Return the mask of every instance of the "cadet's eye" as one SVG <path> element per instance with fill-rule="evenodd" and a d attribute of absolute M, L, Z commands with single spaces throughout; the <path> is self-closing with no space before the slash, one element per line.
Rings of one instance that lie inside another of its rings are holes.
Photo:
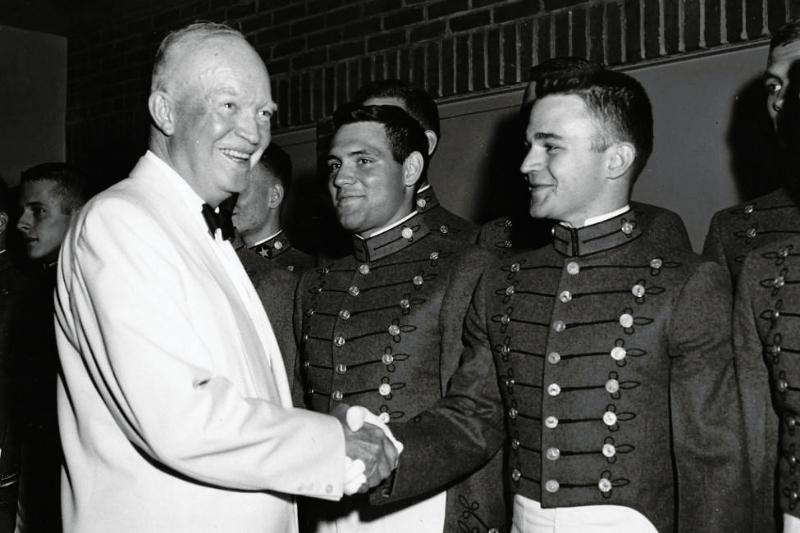
<path fill-rule="evenodd" d="M 771 81 L 766 83 L 765 87 L 768 95 L 774 95 L 780 92 L 781 88 L 781 84 L 774 81 Z"/>

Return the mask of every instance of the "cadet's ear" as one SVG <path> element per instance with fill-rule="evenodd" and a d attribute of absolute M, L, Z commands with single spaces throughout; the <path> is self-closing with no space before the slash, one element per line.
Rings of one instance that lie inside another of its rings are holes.
<path fill-rule="evenodd" d="M 175 125 L 173 109 L 173 102 L 169 95 L 162 91 L 156 90 L 151 93 L 148 100 L 148 106 L 150 114 L 156 127 L 166 136 L 171 136 L 175 130 Z"/>
<path fill-rule="evenodd" d="M 2 234 L 8 228 L 9 218 L 8 214 L 5 212 L 0 211 L 0 234 Z"/>
<path fill-rule="evenodd" d="M 428 155 L 431 156 L 437 148 L 438 144 L 438 137 L 434 131 L 430 130 L 425 130 L 425 134 L 428 140 Z"/>
<path fill-rule="evenodd" d="M 272 209 L 275 209 L 279 207 L 283 201 L 285 192 L 282 184 L 276 181 L 270 188 L 268 207 Z"/>
<path fill-rule="evenodd" d="M 406 187 L 413 187 L 421 177 L 424 169 L 424 158 L 419 151 L 415 151 L 407 156 L 403 164 L 403 182 Z"/>
<path fill-rule="evenodd" d="M 617 179 L 628 174 L 635 160 L 636 154 L 636 149 L 630 142 L 616 142 L 609 148 L 608 171 L 609 179 Z"/>

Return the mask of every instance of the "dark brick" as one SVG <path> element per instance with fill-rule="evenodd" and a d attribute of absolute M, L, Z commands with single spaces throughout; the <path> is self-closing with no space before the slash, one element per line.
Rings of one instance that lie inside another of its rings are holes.
<path fill-rule="evenodd" d="M 347 61 L 347 92 L 346 99 L 349 101 L 362 84 L 362 79 L 360 73 L 358 61 Z"/>
<path fill-rule="evenodd" d="M 272 44 L 290 38 L 290 30 L 289 25 L 284 25 L 282 26 L 273 26 L 257 32 L 251 38 L 259 46 Z"/>
<path fill-rule="evenodd" d="M 402 0 L 371 0 L 363 4 L 363 12 L 364 16 L 379 15 L 402 8 Z"/>
<path fill-rule="evenodd" d="M 426 73 L 426 89 L 432 97 L 436 98 L 442 96 L 440 75 L 439 71 L 440 67 L 440 60 L 441 54 L 439 42 L 431 42 L 426 47 L 426 56 L 427 60 Z"/>
<path fill-rule="evenodd" d="M 443 0 L 438 2 L 427 5 L 428 20 L 432 20 L 438 18 L 447 16 L 457 12 L 469 10 L 469 0 Z"/>
<path fill-rule="evenodd" d="M 325 15 L 325 23 L 326 27 L 330 27 L 347 24 L 353 21 L 359 20 L 361 17 L 361 5 L 355 5 L 341 8 L 330 12 Z"/>
<path fill-rule="evenodd" d="M 289 113 L 289 125 L 295 125 L 301 122 L 301 111 L 303 103 L 300 97 L 300 93 L 301 89 L 300 84 L 300 75 L 291 75 L 289 79 L 289 104 L 290 108 Z"/>
<path fill-rule="evenodd" d="M 486 64 L 487 60 L 485 35 L 480 31 L 471 35 L 472 51 L 471 61 L 472 67 L 472 90 L 481 90 L 487 88 L 487 79 Z"/>
<path fill-rule="evenodd" d="M 494 10 L 494 23 L 500 23 L 512 20 L 518 20 L 533 15 L 539 11 L 539 6 L 538 2 L 530 0 L 523 0 L 513 3 L 495 7 Z"/>
<path fill-rule="evenodd" d="M 398 78 L 400 77 L 399 70 L 398 56 L 397 51 L 389 51 L 391 52 L 386 52 L 384 56 L 385 60 L 385 76 L 387 79 Z"/>
<path fill-rule="evenodd" d="M 540 63 L 554 56 L 554 50 L 551 49 L 551 40 L 552 16 L 541 17 L 536 19 L 535 34 L 536 53 L 535 64 Z"/>
<path fill-rule="evenodd" d="M 674 54 L 679 52 L 679 27 L 678 6 L 673 2 L 667 2 L 663 4 L 664 16 L 664 38 L 666 53 L 669 55 Z"/>
<path fill-rule="evenodd" d="M 398 30 L 390 33 L 386 33 L 370 37 L 369 36 L 367 41 L 368 45 L 369 52 L 395 47 L 406 43 L 406 37 L 405 30 Z"/>
<path fill-rule="evenodd" d="M 588 57 L 587 28 L 587 17 L 588 11 L 583 9 L 577 9 L 572 12 L 572 28 L 571 55 L 585 58 Z"/>
<path fill-rule="evenodd" d="M 411 72 L 412 66 L 411 61 L 411 57 L 408 49 L 399 49 L 398 52 L 398 60 L 399 78 L 404 79 L 408 79 L 412 76 Z"/>
<path fill-rule="evenodd" d="M 315 121 L 323 116 L 323 86 L 322 82 L 323 78 L 323 69 L 317 69 L 312 72 L 311 87 L 311 106 L 310 110 L 311 114 L 311 120 Z"/>
<path fill-rule="evenodd" d="M 309 33 L 316 32 L 324 29 L 327 27 L 324 15 L 318 15 L 309 18 L 297 21 L 291 24 L 291 35 L 296 36 L 306 35 Z"/>
<path fill-rule="evenodd" d="M 246 17 L 255 13 L 255 5 L 252 1 L 247 3 L 241 3 L 228 7 L 226 11 L 226 18 L 231 19 L 238 19 Z"/>
<path fill-rule="evenodd" d="M 455 54 L 455 73 L 456 85 L 455 94 L 463 94 L 469 92 L 471 88 L 472 67 L 469 49 L 469 35 L 457 36 L 455 41 L 456 45 Z"/>
<path fill-rule="evenodd" d="M 410 30 L 410 42 L 417 42 L 428 39 L 443 37 L 446 32 L 446 21 L 441 20 L 417 26 Z"/>
<path fill-rule="evenodd" d="M 427 83 L 425 78 L 426 72 L 425 58 L 426 54 L 424 46 L 420 46 L 413 49 L 413 51 L 410 56 L 412 61 L 410 82 L 415 85 L 427 89 Z"/>
<path fill-rule="evenodd" d="M 516 83 L 520 81 L 517 65 L 517 27 L 513 24 L 502 27 L 502 47 L 503 69 L 500 83 L 506 85 Z"/>
<path fill-rule="evenodd" d="M 792 2 L 790 5 L 789 13 L 786 20 L 790 20 L 795 17 L 800 16 L 800 4 L 796 3 L 797 2 Z"/>
<path fill-rule="evenodd" d="M 276 127 L 283 127 L 288 125 L 289 102 L 288 89 L 288 83 L 286 77 L 284 76 L 273 80 L 274 96 L 275 100 L 278 105 L 278 109 L 276 123 Z"/>
<path fill-rule="evenodd" d="M 306 7 L 304 3 L 299 3 L 274 11 L 273 18 L 275 24 L 281 24 L 287 22 L 292 22 L 298 20 L 306 15 Z"/>
<path fill-rule="evenodd" d="M 519 76 L 522 81 L 527 81 L 527 74 L 528 70 L 533 64 L 533 24 L 532 20 L 522 21 L 518 26 L 517 31 L 519 41 L 519 57 L 520 71 Z"/>
<path fill-rule="evenodd" d="M 407 9 L 391 15 L 384 16 L 383 25 L 384 29 L 388 30 L 416 23 L 424 20 L 423 10 L 420 6 L 420 8 Z"/>
<path fill-rule="evenodd" d="M 508 0 L 472 0 L 472 8 L 475 9 L 492 5 L 506 2 Z"/>
<path fill-rule="evenodd" d="M 641 35 L 643 22 L 640 16 L 640 2 L 645 0 L 631 0 L 626 2 L 624 7 L 625 21 L 625 62 L 636 62 L 643 58 L 643 51 L 641 47 Z"/>
<path fill-rule="evenodd" d="M 291 67 L 293 71 L 299 71 L 309 67 L 319 65 L 327 61 L 325 50 L 315 50 L 313 51 L 306 52 L 296 55 L 291 58 Z"/>
<path fill-rule="evenodd" d="M 728 42 L 733 43 L 743 41 L 742 10 L 742 4 L 741 0 L 724 0 L 726 8 L 726 18 L 727 36 Z"/>
<path fill-rule="evenodd" d="M 685 0 L 684 11 L 684 38 L 685 50 L 690 51 L 699 49 L 700 24 L 700 9 L 699 0 Z"/>
<path fill-rule="evenodd" d="M 644 57 L 651 58 L 659 57 L 660 53 L 660 45 L 659 41 L 660 35 L 659 4 L 659 0 L 639 0 L 644 3 L 644 19 L 643 23 L 644 31 Z"/>
<path fill-rule="evenodd" d="M 449 96 L 455 92 L 455 74 L 454 70 L 456 66 L 454 52 L 455 41 L 451 38 L 447 38 L 441 42 L 441 66 L 442 76 L 440 82 L 440 92 L 441 96 Z"/>
<path fill-rule="evenodd" d="M 544 0 L 543 3 L 545 11 L 554 11 L 586 2 L 586 0 Z"/>
<path fill-rule="evenodd" d="M 323 101 L 323 107 L 322 111 L 323 115 L 331 115 L 335 109 L 335 70 L 331 67 L 326 67 L 324 70 L 323 82 L 324 80 Z"/>
<path fill-rule="evenodd" d="M 454 33 L 480 27 L 486 26 L 490 24 L 491 14 L 489 10 L 485 10 L 483 11 L 473 12 L 463 15 L 456 16 L 450 19 L 449 22 L 450 28 Z"/>
<path fill-rule="evenodd" d="M 195 20 L 199 18 L 208 11 L 208 0 L 202 0 L 180 7 L 181 18 L 184 20 Z"/>
<path fill-rule="evenodd" d="M 706 0 L 706 4 L 705 6 L 706 12 L 705 23 L 706 21 L 705 34 L 706 47 L 714 47 L 722 44 L 721 35 L 721 21 L 720 0 Z"/>
<path fill-rule="evenodd" d="M 300 123 L 305 124 L 311 122 L 312 118 L 311 109 L 312 105 L 311 82 L 311 74 L 307 72 L 301 75 L 300 82 L 300 99 L 299 97 L 300 105 Z"/>
<path fill-rule="evenodd" d="M 288 73 L 290 68 L 290 62 L 289 58 L 279 59 L 281 60 L 269 61 L 267 65 L 270 73 L 271 74 L 279 74 Z"/>
<path fill-rule="evenodd" d="M 335 108 L 348 100 L 347 73 L 347 66 L 345 62 L 336 63 L 335 72 L 334 90 L 335 92 Z"/>
<path fill-rule="evenodd" d="M 376 34 L 381 31 L 381 19 L 377 17 L 361 20 L 352 23 L 342 28 L 342 34 L 344 39 L 348 39 L 352 37 L 362 37 Z"/>
<path fill-rule="evenodd" d="M 365 44 L 363 40 L 359 40 L 357 41 L 352 41 L 329 47 L 329 61 L 336 61 L 365 54 Z"/>
<path fill-rule="evenodd" d="M 500 69 L 502 64 L 501 57 L 501 52 L 500 33 L 499 29 L 495 28 L 489 30 L 485 35 L 486 42 L 485 45 L 487 51 L 485 60 L 486 66 L 486 77 L 488 87 L 499 87 L 501 76 Z"/>
<path fill-rule="evenodd" d="M 309 49 L 336 44 L 341 41 L 341 29 L 334 29 L 332 30 L 328 30 L 307 35 L 307 44 Z"/>
<path fill-rule="evenodd" d="M 339 7 L 343 4 L 342 0 L 309 0 L 307 6 L 308 14 L 311 15 L 323 14 Z"/>
<path fill-rule="evenodd" d="M 789 20 L 785 4 L 782 2 L 774 2 L 767 2 L 768 15 L 768 26 L 771 34 L 774 34 L 785 22 Z M 798 2 L 792 2 L 792 5 L 797 6 Z"/>
<path fill-rule="evenodd" d="M 272 13 L 262 13 L 248 18 L 241 21 L 241 31 L 247 35 L 272 26 Z"/>
<path fill-rule="evenodd" d="M 746 30 L 748 39 L 755 39 L 764 35 L 763 30 L 763 14 L 761 2 L 750 1 L 745 3 L 746 14 L 745 18 L 746 24 Z"/>
<path fill-rule="evenodd" d="M 364 57 L 359 60 L 359 65 L 361 76 L 361 85 L 366 83 L 375 79 L 374 64 L 373 57 L 372 56 L 368 57 Z"/>
<path fill-rule="evenodd" d="M 607 38 L 606 45 L 606 61 L 608 65 L 619 65 L 622 61 L 622 52 L 621 15 L 621 11 L 616 4 L 606 4 L 606 11 Z"/>
<path fill-rule="evenodd" d="M 386 78 L 385 71 L 385 57 L 381 54 L 377 54 L 372 56 L 372 61 L 373 79 L 377 80 Z"/>
<path fill-rule="evenodd" d="M 301 37 L 286 41 L 277 44 L 272 47 L 272 51 L 271 58 L 278 58 L 289 55 L 298 53 L 305 49 L 305 39 Z"/>

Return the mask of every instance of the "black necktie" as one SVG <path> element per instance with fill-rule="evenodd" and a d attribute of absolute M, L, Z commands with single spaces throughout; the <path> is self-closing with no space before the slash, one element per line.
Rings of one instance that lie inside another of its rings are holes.
<path fill-rule="evenodd" d="M 204 203 L 202 207 L 202 214 L 208 227 L 210 235 L 214 237 L 216 230 L 220 229 L 222 234 L 222 238 L 226 240 L 232 240 L 234 237 L 234 228 L 231 217 L 231 214 L 221 209 L 219 213 L 207 203 Z"/>

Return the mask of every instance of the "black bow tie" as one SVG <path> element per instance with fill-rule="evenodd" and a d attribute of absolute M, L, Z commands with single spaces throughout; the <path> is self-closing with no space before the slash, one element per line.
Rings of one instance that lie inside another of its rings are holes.
<path fill-rule="evenodd" d="M 204 203 L 202 207 L 202 214 L 208 227 L 210 235 L 214 237 L 216 230 L 220 228 L 224 240 L 232 240 L 235 234 L 231 216 L 229 212 L 221 210 L 218 212 L 208 204 Z"/>

